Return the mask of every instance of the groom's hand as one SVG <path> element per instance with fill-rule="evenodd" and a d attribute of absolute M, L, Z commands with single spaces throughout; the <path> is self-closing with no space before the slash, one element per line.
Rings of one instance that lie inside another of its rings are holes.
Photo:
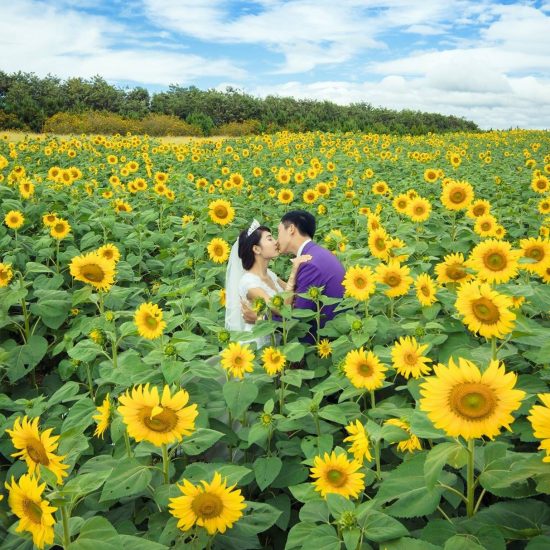
<path fill-rule="evenodd" d="M 251 324 L 255 324 L 258 319 L 258 316 L 255 311 L 248 306 L 248 304 L 243 301 L 241 301 L 241 309 L 243 318 L 246 323 Z"/>

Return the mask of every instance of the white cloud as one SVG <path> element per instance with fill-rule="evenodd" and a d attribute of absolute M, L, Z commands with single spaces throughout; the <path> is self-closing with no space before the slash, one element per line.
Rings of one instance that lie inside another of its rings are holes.
<path fill-rule="evenodd" d="M 172 83 L 193 83 L 196 78 L 207 76 L 232 76 L 242 78 L 247 73 L 231 61 L 222 58 L 212 60 L 196 55 L 171 51 L 167 49 L 150 47 L 146 49 L 117 47 L 118 37 L 130 34 L 131 30 L 121 24 L 103 17 L 93 16 L 69 9 L 61 9 L 39 1 L 23 0 L 3 6 L 0 22 L 0 48 L 4 54 L 1 69 L 7 72 L 23 71 L 34 72 L 41 76 L 50 73 L 63 78 L 76 76 L 89 77 L 98 74 L 111 81 L 129 81 L 167 86 Z"/>

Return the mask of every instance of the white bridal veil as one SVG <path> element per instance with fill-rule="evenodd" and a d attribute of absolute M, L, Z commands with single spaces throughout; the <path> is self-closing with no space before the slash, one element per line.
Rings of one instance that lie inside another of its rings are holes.
<path fill-rule="evenodd" d="M 226 301 L 225 324 L 226 329 L 233 331 L 242 331 L 246 330 L 245 323 L 241 311 L 241 301 L 239 293 L 239 285 L 244 272 L 241 260 L 238 255 L 238 238 L 231 249 L 226 272 L 225 291 L 226 289 Z M 247 231 L 247 237 L 261 225 L 255 218 Z"/>

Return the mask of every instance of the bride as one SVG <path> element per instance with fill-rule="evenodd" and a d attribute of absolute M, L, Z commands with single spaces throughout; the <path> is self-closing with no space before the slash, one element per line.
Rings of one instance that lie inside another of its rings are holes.
<path fill-rule="evenodd" d="M 231 249 L 226 275 L 226 305 L 225 326 L 228 330 L 237 331 L 251 331 L 255 325 L 246 323 L 243 319 L 241 311 L 241 300 L 251 306 L 257 298 L 262 298 L 268 304 L 275 295 L 284 291 L 294 290 L 296 276 L 300 265 L 311 259 L 311 255 L 302 255 L 291 260 L 292 268 L 287 283 L 267 267 L 271 260 L 279 256 L 278 244 L 268 227 L 261 225 L 255 219 L 249 228 L 242 231 Z M 269 335 L 249 341 L 256 343 L 258 349 L 268 344 L 270 340 Z M 291 297 L 286 299 L 286 303 L 291 303 Z M 278 314 L 277 310 L 272 309 L 273 313 Z"/>

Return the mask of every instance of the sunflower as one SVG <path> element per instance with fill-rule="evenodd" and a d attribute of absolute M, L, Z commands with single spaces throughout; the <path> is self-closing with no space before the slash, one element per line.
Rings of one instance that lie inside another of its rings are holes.
<path fill-rule="evenodd" d="M 267 347 L 262 354 L 262 358 L 263 366 L 269 376 L 273 376 L 281 372 L 285 366 L 286 362 L 286 358 L 280 351 L 273 347 Z"/>
<path fill-rule="evenodd" d="M 71 261 L 70 266 L 70 273 L 75 279 L 85 283 L 90 284 L 99 290 L 107 291 L 111 287 L 114 282 L 115 267 L 114 263 L 105 259 L 96 252 L 92 252 L 84 255 L 74 257 Z"/>
<path fill-rule="evenodd" d="M 138 332 L 142 337 L 151 340 L 155 339 L 161 336 L 166 325 L 166 323 L 163 319 L 163 312 L 157 305 L 148 302 L 140 305 L 136 311 L 134 317 L 134 321 L 137 326 Z"/>
<path fill-rule="evenodd" d="M 218 199 L 209 203 L 209 215 L 212 221 L 220 225 L 226 225 L 230 223 L 234 219 L 235 215 L 235 211 L 230 202 L 222 199 Z"/>
<path fill-rule="evenodd" d="M 303 197 L 303 201 L 307 204 L 311 204 L 315 202 L 318 198 L 318 194 L 315 189 L 309 189 L 305 190 L 302 196 Z"/>
<path fill-rule="evenodd" d="M 410 438 L 399 442 L 397 446 L 397 450 L 401 452 L 407 452 L 412 453 L 417 450 L 422 450 L 422 445 L 419 438 L 412 433 L 410 425 L 406 420 L 402 419 L 392 418 L 384 422 L 384 425 L 389 425 L 397 427 L 408 433 Z"/>
<path fill-rule="evenodd" d="M 371 230 L 369 233 L 368 242 L 368 246 L 370 251 L 373 256 L 382 260 L 387 260 L 389 256 L 390 241 L 391 239 L 385 230 L 381 227 Z"/>
<path fill-rule="evenodd" d="M 101 405 L 96 408 L 98 414 L 91 416 L 96 421 L 97 425 L 94 436 L 103 438 L 104 433 L 108 427 L 111 414 L 111 404 L 108 392 Z"/>
<path fill-rule="evenodd" d="M 411 270 L 406 266 L 402 266 L 397 260 L 392 260 L 385 264 L 379 264 L 376 269 L 376 281 L 384 284 L 391 288 L 385 291 L 385 293 L 390 298 L 406 295 L 413 280 L 409 274 Z"/>
<path fill-rule="evenodd" d="M 68 474 L 64 471 L 70 467 L 60 462 L 66 457 L 56 455 L 55 452 L 58 446 L 59 436 L 50 436 L 53 429 L 49 428 L 41 433 L 38 428 L 39 417 L 29 421 L 25 415 L 22 420 L 18 417 L 15 421 L 12 430 L 6 428 L 6 431 L 10 436 L 13 446 L 20 451 L 10 455 L 25 461 L 31 475 L 40 475 L 40 467 L 45 465 L 56 477 L 57 483 L 62 484 L 64 479 Z"/>
<path fill-rule="evenodd" d="M 372 213 L 371 211 L 371 213 L 367 215 L 367 226 L 369 231 L 374 231 L 381 228 L 382 227 L 379 214 L 377 213 Z"/>
<path fill-rule="evenodd" d="M 494 337 L 501 338 L 513 330 L 516 316 L 511 310 L 513 306 L 512 300 L 507 296 L 503 295 L 492 289 L 488 283 L 481 283 L 475 280 L 461 285 L 458 291 L 455 306 L 460 314 L 464 317 L 463 321 L 471 331 L 487 338 Z"/>
<path fill-rule="evenodd" d="M 452 181 L 443 187 L 441 198 L 443 205 L 449 210 L 456 211 L 464 209 L 468 207 L 474 198 L 474 194 L 472 186 L 468 182 L 456 181 Z"/>
<path fill-rule="evenodd" d="M 363 473 L 358 472 L 362 465 L 361 463 L 355 460 L 349 461 L 345 454 L 337 454 L 333 450 L 331 454 L 325 453 L 324 457 L 316 456 L 314 460 L 314 465 L 311 469 L 311 477 L 316 479 L 314 482 L 315 490 L 321 493 L 323 497 L 330 493 L 339 494 L 346 498 L 356 498 L 361 494 L 365 487 Z"/>
<path fill-rule="evenodd" d="M 428 183 L 435 183 L 439 177 L 439 175 L 438 170 L 437 170 L 431 168 L 424 170 L 424 180 Z"/>
<path fill-rule="evenodd" d="M 351 444 L 348 452 L 352 454 L 357 462 L 363 463 L 365 459 L 368 461 L 372 460 L 372 456 L 370 452 L 370 444 L 368 436 L 363 425 L 358 419 L 353 422 L 350 422 L 346 427 L 346 431 L 350 435 L 342 440 L 345 442 L 350 442 Z"/>
<path fill-rule="evenodd" d="M 128 434 L 138 442 L 145 440 L 157 446 L 168 445 L 177 441 L 181 441 L 183 437 L 191 434 L 195 428 L 195 420 L 198 414 L 196 403 L 185 407 L 188 402 L 189 396 L 186 390 L 180 389 L 172 395 L 169 386 L 165 385 L 160 399 L 156 386 L 150 389 L 148 383 L 144 386 L 139 385 L 127 391 L 119 397 L 120 404 L 117 409 L 127 427 Z"/>
<path fill-rule="evenodd" d="M 432 361 L 430 358 L 424 356 L 423 354 L 429 345 L 419 345 L 414 337 L 401 337 L 398 342 L 393 345 L 391 353 L 393 363 L 393 367 L 396 371 L 407 379 L 412 375 L 413 378 L 419 378 L 427 374 L 431 371 L 431 367 L 426 364 Z"/>
<path fill-rule="evenodd" d="M 225 288 L 221 288 L 219 291 L 219 301 L 221 306 L 224 307 L 226 306 L 226 302 L 227 298 L 226 297 L 226 292 Z"/>
<path fill-rule="evenodd" d="M 48 227 L 52 227 L 58 219 L 56 214 L 53 212 L 48 212 L 42 216 L 42 221 L 44 225 Z"/>
<path fill-rule="evenodd" d="M 489 214 L 485 214 L 477 218 L 474 226 L 474 230 L 479 236 L 484 237 L 492 237 L 496 236 L 497 229 L 498 225 L 498 221 L 493 215 Z"/>
<path fill-rule="evenodd" d="M 120 252 L 116 245 L 108 243 L 98 248 L 97 252 L 100 256 L 107 260 L 115 263 L 119 261 L 120 257 Z"/>
<path fill-rule="evenodd" d="M 321 358 L 328 358 L 332 353 L 332 347 L 329 340 L 325 338 L 326 339 L 321 339 L 316 346 L 318 356 Z"/>
<path fill-rule="evenodd" d="M 474 278 L 472 274 L 468 273 L 463 254 L 459 253 L 453 253 L 455 254 L 446 255 L 443 262 L 441 262 L 435 266 L 435 271 L 437 275 L 437 280 L 440 284 L 451 283 L 462 283 L 470 280 Z"/>
<path fill-rule="evenodd" d="M 427 199 L 420 197 L 416 197 L 409 202 L 406 212 L 407 214 L 413 222 L 424 222 L 429 218 L 430 214 L 432 208 L 430 203 Z"/>
<path fill-rule="evenodd" d="M 293 192 L 289 189 L 288 188 L 284 188 L 279 191 L 278 196 L 277 196 L 280 203 L 284 204 L 288 204 L 293 201 L 294 197 L 294 196 Z"/>
<path fill-rule="evenodd" d="M 548 192 L 550 189 L 550 180 L 546 177 L 542 175 L 539 175 L 532 178 L 531 185 L 532 190 L 540 194 Z"/>
<path fill-rule="evenodd" d="M 461 165 L 462 160 L 461 156 L 455 153 L 454 153 L 450 155 L 449 160 L 454 169 Z"/>
<path fill-rule="evenodd" d="M 482 199 L 478 199 L 471 203 L 467 211 L 467 216 L 473 219 L 479 218 L 480 216 L 484 216 L 490 213 L 491 205 L 489 201 Z"/>
<path fill-rule="evenodd" d="M 11 264 L 0 263 L 0 288 L 7 286 L 13 277 L 13 272 L 11 268 Z"/>
<path fill-rule="evenodd" d="M 524 257 L 533 260 L 533 263 L 520 264 L 520 267 L 525 270 L 537 273 L 545 270 L 550 264 L 550 243 L 547 239 L 537 238 L 520 239 L 520 247 Z"/>
<path fill-rule="evenodd" d="M 25 220 L 23 215 L 20 211 L 14 210 L 10 210 L 5 216 L 4 221 L 7 226 L 11 229 L 17 230 L 24 224 Z"/>
<path fill-rule="evenodd" d="M 493 239 L 488 239 L 475 246 L 466 262 L 466 265 L 476 271 L 479 278 L 490 283 L 505 283 L 516 276 L 518 271 L 518 260 L 520 256 L 520 251 L 512 250 L 511 244 L 506 241 L 501 241 Z"/>
<path fill-rule="evenodd" d="M 53 515 L 57 508 L 50 506 L 49 502 L 41 497 L 46 487 L 46 483 L 40 484 L 37 478 L 32 475 L 23 474 L 16 483 L 12 475 L 11 484 L 6 481 L 5 486 L 9 492 L 8 503 L 12 511 L 19 519 L 19 524 L 15 530 L 18 534 L 25 531 L 32 533 L 33 543 L 40 549 L 44 548 L 45 544 L 52 545 L 54 540 L 54 529 L 55 521 Z"/>
<path fill-rule="evenodd" d="M 444 430 L 449 437 L 462 437 L 467 440 L 484 437 L 492 439 L 499 434 L 502 426 L 509 430 L 514 419 L 512 413 L 520 407 L 525 392 L 514 388 L 517 378 L 515 373 L 506 373 L 504 365 L 496 360 L 491 361 L 483 374 L 475 364 L 460 357 L 457 366 L 451 358 L 447 367 L 441 363 L 434 367 L 435 376 L 428 377 L 420 387 L 420 409 L 426 413 L 436 428 Z"/>
<path fill-rule="evenodd" d="M 222 263 L 226 262 L 229 256 L 230 250 L 229 244 L 223 239 L 219 238 L 213 238 L 207 246 L 207 249 L 210 259 L 216 263 Z"/>
<path fill-rule="evenodd" d="M 62 240 L 68 235 L 71 230 L 70 224 L 64 219 L 58 218 L 54 224 L 50 228 L 50 233 L 52 237 L 58 240 Z"/>
<path fill-rule="evenodd" d="M 398 195 L 393 199 L 392 204 L 395 210 L 400 213 L 406 213 L 410 198 L 405 194 L 401 194 L 399 195 Z"/>
<path fill-rule="evenodd" d="M 343 283 L 347 295 L 360 301 L 366 301 L 375 291 L 374 273 L 368 266 L 353 266 L 346 271 Z"/>
<path fill-rule="evenodd" d="M 545 198 L 540 200 L 537 207 L 539 212 L 542 214 L 546 214 L 550 213 L 550 198 Z"/>
<path fill-rule="evenodd" d="M 25 181 L 23 181 L 19 183 L 19 192 L 22 198 L 27 199 L 31 198 L 35 191 L 35 186 L 31 182 Z"/>
<path fill-rule="evenodd" d="M 170 498 L 170 513 L 179 520 L 177 524 L 178 528 L 184 531 L 188 531 L 195 525 L 204 527 L 210 536 L 219 532 L 223 533 L 242 517 L 243 511 L 246 507 L 241 491 L 233 486 L 227 487 L 227 479 L 223 479 L 219 473 L 215 472 L 212 482 L 201 481 L 202 485 L 194 485 L 185 479 L 178 487 L 183 496 Z"/>
<path fill-rule="evenodd" d="M 117 213 L 124 212 L 130 212 L 133 210 L 132 206 L 128 203 L 122 200 L 116 198 L 115 202 L 115 206 L 114 208 Z"/>
<path fill-rule="evenodd" d="M 388 185 L 385 181 L 377 181 L 372 185 L 371 190 L 373 194 L 380 195 L 384 195 L 389 193 L 390 189 Z"/>
<path fill-rule="evenodd" d="M 542 440 L 539 449 L 545 450 L 546 455 L 543 459 L 544 462 L 550 462 L 550 393 L 545 393 L 543 394 L 538 394 L 538 397 L 544 406 L 539 405 L 535 405 L 530 409 L 528 419 L 533 427 L 533 435 L 537 438 Z"/>
<path fill-rule="evenodd" d="M 429 306 L 437 301 L 436 295 L 437 289 L 437 285 L 435 281 L 426 273 L 421 273 L 416 279 L 415 284 L 416 294 L 417 298 L 422 306 Z"/>
<path fill-rule="evenodd" d="M 378 357 L 370 351 L 366 352 L 362 346 L 360 349 L 351 351 L 346 355 L 344 363 L 344 372 L 355 388 L 363 388 L 372 391 L 382 387 L 387 367 L 381 363 Z"/>
<path fill-rule="evenodd" d="M 244 373 L 253 371 L 253 366 L 254 354 L 251 350 L 248 345 L 242 345 L 237 342 L 232 342 L 221 353 L 221 366 L 233 376 L 237 378 L 244 378 Z"/>

